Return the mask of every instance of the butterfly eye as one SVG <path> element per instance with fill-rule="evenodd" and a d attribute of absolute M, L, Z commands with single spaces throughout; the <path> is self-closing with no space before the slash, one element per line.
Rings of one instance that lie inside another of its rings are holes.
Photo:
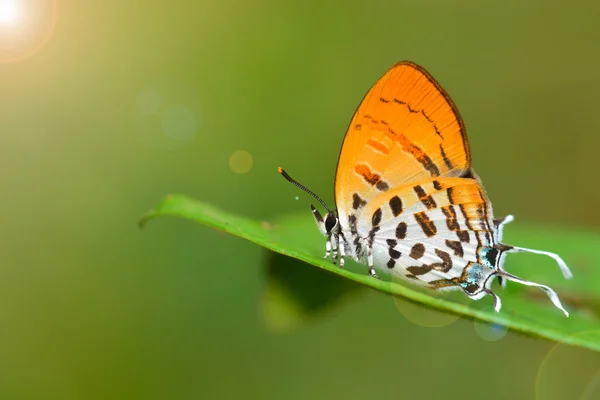
<path fill-rule="evenodd" d="M 329 213 L 326 218 L 325 222 L 325 226 L 326 230 L 328 233 L 332 231 L 337 224 L 338 221 L 336 216 L 332 213 Z"/>

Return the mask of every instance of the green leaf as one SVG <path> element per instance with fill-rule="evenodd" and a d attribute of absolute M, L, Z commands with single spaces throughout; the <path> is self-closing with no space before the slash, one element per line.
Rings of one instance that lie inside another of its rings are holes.
<path fill-rule="evenodd" d="M 575 277 L 569 281 L 564 280 L 553 260 L 547 257 L 525 254 L 508 255 L 505 267 L 510 271 L 524 278 L 549 285 L 557 291 L 566 308 L 570 311 L 571 317 L 567 318 L 553 306 L 545 294 L 538 289 L 510 283 L 506 289 L 496 289 L 503 301 L 503 309 L 499 314 L 490 309 L 491 303 L 489 296 L 479 301 L 466 304 L 450 301 L 450 297 L 436 296 L 431 292 L 424 292 L 407 283 L 374 279 L 367 275 L 366 266 L 350 262 L 343 270 L 322 257 L 325 239 L 318 233 L 309 211 L 305 213 L 287 215 L 269 222 L 253 220 L 222 211 L 208 204 L 177 195 L 168 197 L 144 217 L 140 224 L 160 216 L 174 216 L 202 223 L 247 239 L 275 252 L 286 255 L 383 292 L 400 297 L 435 309 L 494 324 L 502 325 L 512 330 L 529 335 L 600 351 L 600 300 L 597 289 L 600 283 L 600 254 L 596 252 L 600 239 L 597 234 L 554 229 L 528 228 L 516 221 L 505 229 L 505 241 L 520 246 L 551 250 L 560 254 L 572 268 Z"/>

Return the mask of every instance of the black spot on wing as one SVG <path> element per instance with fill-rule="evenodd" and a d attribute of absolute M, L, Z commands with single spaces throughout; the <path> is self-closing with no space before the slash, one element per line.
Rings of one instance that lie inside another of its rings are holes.
<path fill-rule="evenodd" d="M 461 258 L 464 257 L 464 250 L 460 241 L 450 240 L 446 240 L 445 242 L 447 247 L 453 250 L 455 255 L 456 256 Z"/>
<path fill-rule="evenodd" d="M 425 248 L 423 244 L 421 243 L 416 243 L 411 249 L 409 256 L 414 259 L 418 259 L 422 257 L 423 256 L 425 252 Z"/>
<path fill-rule="evenodd" d="M 422 186 L 418 185 L 413 188 L 419 199 L 427 208 L 427 209 L 431 209 L 437 207 L 437 205 L 432 196 L 427 194 Z"/>
<path fill-rule="evenodd" d="M 353 196 L 353 209 L 357 210 L 358 209 L 364 206 L 368 203 L 360 197 L 357 193 L 354 193 Z"/>
<path fill-rule="evenodd" d="M 434 263 L 433 268 L 439 271 L 446 272 L 450 271 L 451 270 L 453 265 L 452 260 L 450 254 L 442 250 L 436 248 L 435 251 L 436 255 L 443 261 L 440 263 Z"/>
<path fill-rule="evenodd" d="M 349 227 L 351 234 L 352 237 L 354 237 L 353 243 L 355 247 L 356 251 L 357 254 L 361 254 L 362 250 L 362 246 L 360 241 L 360 237 L 358 236 L 357 227 L 357 219 L 355 215 L 351 214 L 349 217 Z"/>
<path fill-rule="evenodd" d="M 378 174 L 372 171 L 368 165 L 364 164 L 359 164 L 354 166 L 354 171 L 359 175 L 369 184 L 376 187 L 379 191 L 387 191 L 389 188 L 389 184 L 381 179 L 381 175 Z"/>
<path fill-rule="evenodd" d="M 401 200 L 398 196 L 395 196 L 390 199 L 389 204 L 391 210 L 394 216 L 395 217 L 396 217 L 402 213 L 403 209 L 402 201 Z"/>
<path fill-rule="evenodd" d="M 377 182 L 375 186 L 380 191 L 385 191 L 389 190 L 389 184 L 386 182 L 382 180 L 381 180 Z"/>
<path fill-rule="evenodd" d="M 396 259 L 400 258 L 401 254 L 399 251 L 393 248 L 389 248 L 389 255 L 392 259 Z"/>
<path fill-rule="evenodd" d="M 368 241 L 369 247 L 372 247 L 375 238 L 375 234 L 380 230 L 380 226 L 379 225 L 382 219 L 382 212 L 381 208 L 379 208 L 373 213 L 372 220 L 372 228 L 369 233 L 368 237 Z"/>
<path fill-rule="evenodd" d="M 427 265 L 417 266 L 413 266 L 407 267 L 407 270 L 412 274 L 416 276 L 425 274 L 431 271 L 432 269 L 432 265 L 426 264 Z"/>
<path fill-rule="evenodd" d="M 404 239 L 406 238 L 407 230 L 407 224 L 404 222 L 400 222 L 397 227 L 396 230 L 395 234 L 398 239 Z"/>
<path fill-rule="evenodd" d="M 460 230 L 456 232 L 456 233 L 460 241 L 464 243 L 469 243 L 470 241 L 470 236 L 469 231 L 464 230 Z"/>
<path fill-rule="evenodd" d="M 381 208 L 379 208 L 373 213 L 372 220 L 372 226 L 375 227 L 379 225 L 382 219 L 382 212 Z"/>
<path fill-rule="evenodd" d="M 434 269 L 443 272 L 447 272 L 451 270 L 453 266 L 452 258 L 448 253 L 444 251 L 439 249 L 435 249 L 435 254 L 442 260 L 439 262 L 429 264 L 425 264 L 421 266 L 413 266 L 406 268 L 410 273 L 414 275 L 422 275 L 427 273 Z M 414 255 L 419 257 L 413 257 L 413 252 L 411 249 L 411 258 L 419 258 L 422 256 L 418 256 L 422 250 L 424 252 L 424 247 L 423 249 L 419 248 L 417 251 L 419 254 Z M 414 249 L 417 245 L 413 246 L 413 250 Z"/>
<path fill-rule="evenodd" d="M 442 212 L 446 218 L 446 222 L 448 229 L 452 231 L 456 231 L 459 230 L 459 225 L 457 220 L 457 216 L 453 206 L 449 205 L 450 206 L 444 206 L 440 208 Z"/>
<path fill-rule="evenodd" d="M 414 217 L 416 221 L 420 226 L 424 233 L 428 237 L 432 237 L 437 233 L 437 229 L 433 221 L 431 221 L 425 212 L 414 213 Z"/>
<path fill-rule="evenodd" d="M 357 230 L 357 219 L 355 215 L 353 214 L 352 213 L 349 217 L 349 225 L 350 229 L 353 234 L 356 234 Z"/>

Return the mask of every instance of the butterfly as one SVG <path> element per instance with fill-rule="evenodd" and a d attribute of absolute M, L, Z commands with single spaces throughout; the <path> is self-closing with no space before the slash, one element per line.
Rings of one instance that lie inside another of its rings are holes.
<path fill-rule="evenodd" d="M 550 252 L 506 245 L 501 242 L 504 226 L 513 220 L 513 216 L 494 218 L 491 204 L 479 178 L 471 166 L 471 156 L 464 123 L 453 101 L 436 80 L 422 67 L 412 62 L 404 61 L 396 64 L 384 74 L 366 94 L 351 120 L 342 145 L 335 178 L 335 210 L 330 209 L 323 200 L 280 168 L 277 169 L 288 181 L 317 199 L 327 211 L 325 217 L 311 204 L 311 210 L 320 231 L 326 238 L 326 258 L 330 257 L 343 268 L 345 256 L 367 265 L 369 274 L 378 279 L 378 273 L 395 275 L 414 284 L 437 290 L 461 290 L 471 299 L 478 300 L 487 295 L 492 297 L 496 312 L 501 310 L 501 299 L 490 289 L 496 277 L 503 287 L 507 281 L 538 287 L 545 291 L 554 305 L 568 315 L 555 291 L 549 287 L 517 277 L 503 269 L 507 253 L 528 252 L 550 256 L 557 262 L 565 278 L 572 278 L 571 271 L 559 255 Z"/>

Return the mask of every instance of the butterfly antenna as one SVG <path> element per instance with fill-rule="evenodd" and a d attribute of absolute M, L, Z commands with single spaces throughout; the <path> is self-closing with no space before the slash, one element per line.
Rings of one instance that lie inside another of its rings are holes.
<path fill-rule="evenodd" d="M 295 180 L 284 170 L 280 167 L 278 167 L 278 171 L 284 178 L 297 187 L 306 192 L 312 196 L 320 202 L 328 212 L 331 212 L 330 208 L 328 207 L 322 199 L 309 189 Z"/>

